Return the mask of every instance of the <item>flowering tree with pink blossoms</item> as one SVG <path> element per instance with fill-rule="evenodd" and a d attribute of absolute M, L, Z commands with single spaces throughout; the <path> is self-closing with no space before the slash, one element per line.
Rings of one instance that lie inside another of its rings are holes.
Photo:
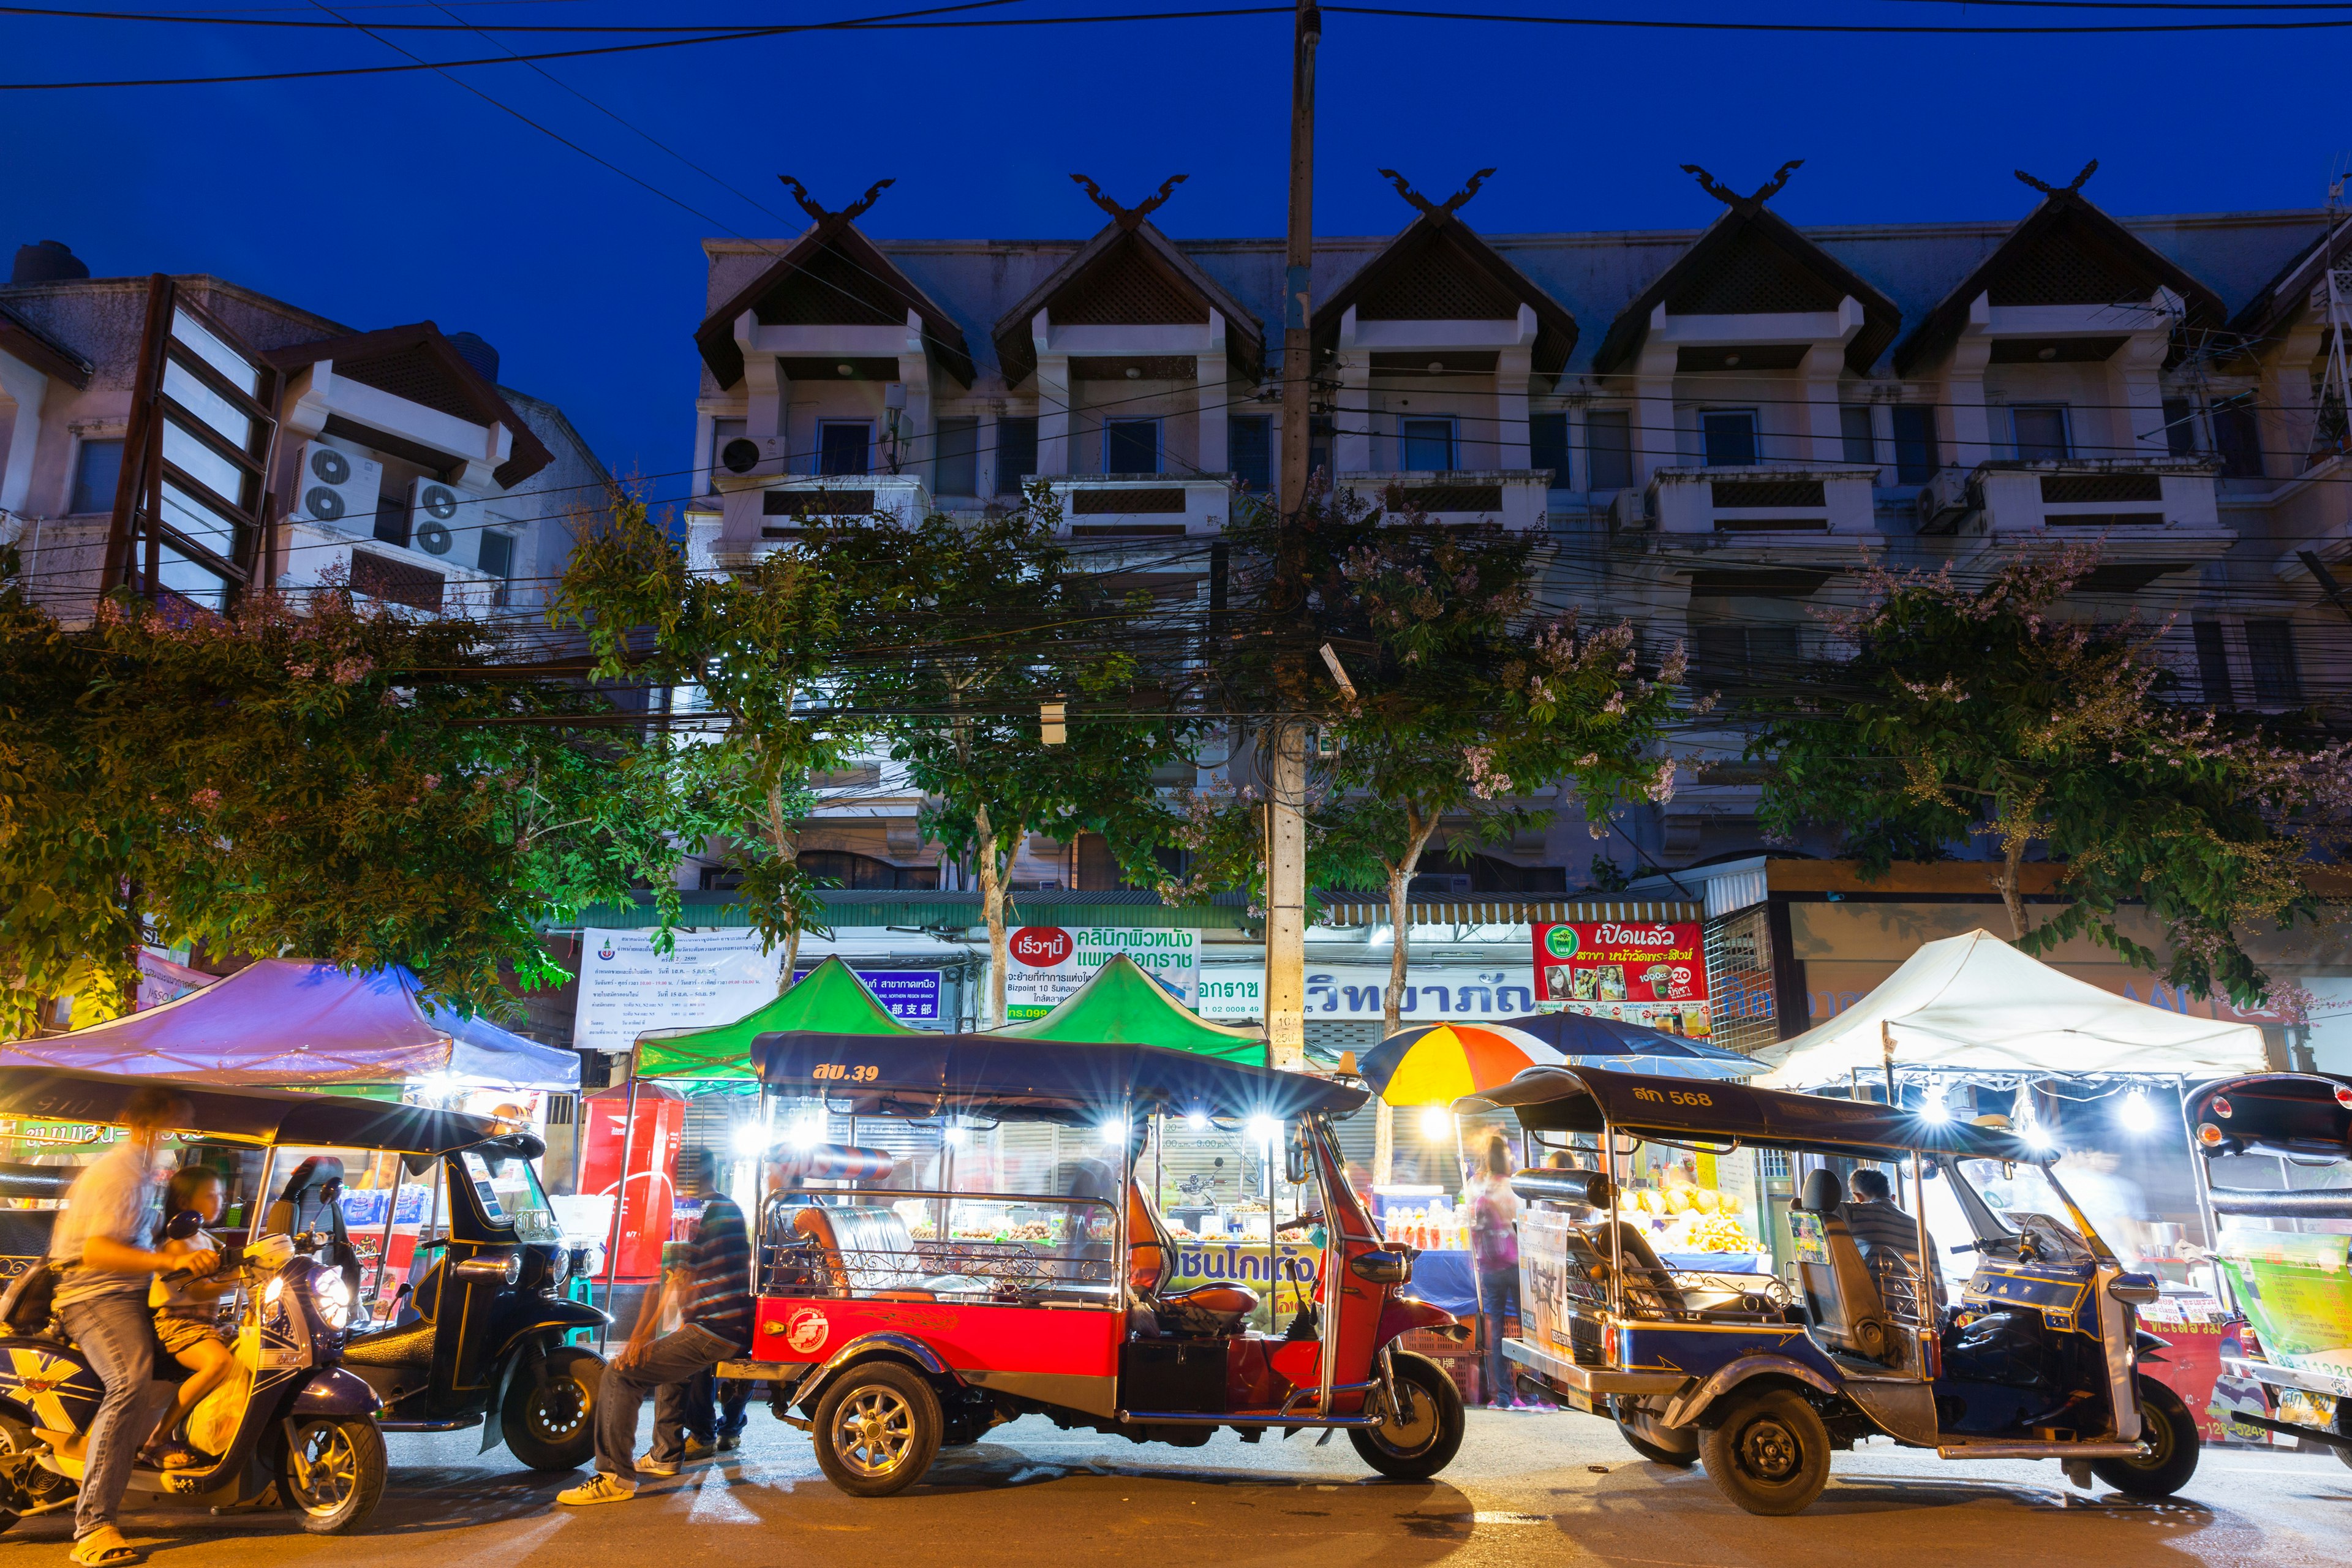
<path fill-rule="evenodd" d="M 2161 647 L 2165 627 L 2094 624 L 2065 609 L 2064 596 L 2098 559 L 2090 546 L 2018 560 L 1975 586 L 1950 574 L 1868 574 L 1858 605 L 1825 616 L 1838 656 L 1825 661 L 1793 711 L 1756 730 L 1748 754 L 1770 763 L 1758 815 L 1768 831 L 1786 837 L 1809 822 L 1842 824 L 1849 850 L 1874 876 L 1896 859 L 1937 859 L 1974 837 L 1991 842 L 1987 883 L 2002 896 L 2016 945 L 2035 953 L 2082 934 L 2200 997 L 2221 990 L 2241 1008 L 2269 1005 L 2294 1016 L 2301 989 L 2269 978 L 2241 943 L 2257 929 L 2284 930 L 2320 910 L 2308 877 L 2315 857 L 2337 852 L 2352 822 L 2352 747 L 2304 734 L 2293 720 L 2222 714 L 2183 700 Z M 2021 868 L 2034 849 L 2056 866 L 2057 909 L 2036 923 L 2021 885 Z M 2140 903 L 2166 933 L 2163 955 L 2126 935 L 2116 917 L 2126 903 Z"/>

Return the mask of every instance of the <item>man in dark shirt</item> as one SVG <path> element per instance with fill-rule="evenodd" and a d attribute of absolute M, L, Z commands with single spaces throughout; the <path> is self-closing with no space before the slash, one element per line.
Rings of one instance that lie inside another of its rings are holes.
<path fill-rule="evenodd" d="M 683 1269 L 648 1295 L 628 1342 L 614 1356 L 603 1377 L 596 1415 L 596 1474 L 589 1482 L 559 1493 L 558 1502 L 578 1505 L 629 1500 L 645 1477 L 675 1477 L 684 1454 L 684 1429 L 695 1374 L 743 1355 L 752 1338 L 754 1310 L 750 1288 L 751 1252 L 747 1226 L 740 1207 L 715 1188 L 715 1162 L 708 1150 L 691 1150 L 680 1155 L 680 1175 L 688 1186 L 707 1195 L 704 1209 Z M 633 1459 L 639 1414 L 646 1393 L 656 1394 L 656 1424 L 652 1449 L 644 1460 Z M 680 1327 L 656 1338 L 666 1306 L 675 1294 Z"/>
<path fill-rule="evenodd" d="M 1919 1247 L 1920 1230 L 1916 1217 L 1893 1201 L 1890 1183 L 1883 1171 L 1866 1167 L 1855 1170 L 1849 1181 L 1852 1197 L 1842 1208 L 1846 1226 L 1875 1275 L 1916 1277 L 1921 1261 Z M 1940 1281 L 1934 1281 L 1937 1293 L 1940 1294 Z M 1928 1250 L 1933 1257 L 1932 1237 Z"/>

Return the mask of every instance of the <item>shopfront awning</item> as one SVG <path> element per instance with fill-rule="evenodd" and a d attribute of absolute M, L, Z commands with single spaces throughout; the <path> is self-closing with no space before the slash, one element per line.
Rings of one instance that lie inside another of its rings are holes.
<path fill-rule="evenodd" d="M 697 1029 L 661 1029 L 642 1033 L 636 1040 L 632 1071 L 635 1077 L 751 1084 L 756 1077 L 751 1060 L 751 1043 L 759 1034 L 808 1032 L 839 1035 L 905 1036 L 923 1033 L 894 1019 L 840 956 L 828 956 L 772 1002 L 728 1025 Z"/>
<path fill-rule="evenodd" d="M 1074 994 L 1040 1018 L 1007 1026 L 990 1034 L 1017 1039 L 1150 1045 L 1253 1066 L 1268 1065 L 1265 1039 L 1253 1032 L 1206 1022 L 1186 1007 L 1124 953 L 1113 956 Z"/>
<path fill-rule="evenodd" d="M 39 1066 L 222 1086 L 326 1088 L 436 1082 L 448 1087 L 572 1092 L 580 1085 L 578 1054 L 531 1041 L 489 1021 L 425 1005 L 415 975 L 398 966 L 362 973 L 297 960 L 263 960 L 174 1001 L 60 1036 L 18 1040 L 0 1047 L 0 1066 Z"/>
<path fill-rule="evenodd" d="M 1877 988 L 1811 1031 L 1754 1053 L 1770 1069 L 1756 1087 L 1803 1089 L 1851 1082 L 1857 1074 L 1874 1080 L 1885 1070 L 1890 1041 L 1895 1067 L 2037 1076 L 2140 1074 L 2196 1079 L 2263 1068 L 2264 1052 L 2259 1026 L 2175 1013 L 2105 991 L 2025 955 L 1986 931 L 1926 942 Z"/>

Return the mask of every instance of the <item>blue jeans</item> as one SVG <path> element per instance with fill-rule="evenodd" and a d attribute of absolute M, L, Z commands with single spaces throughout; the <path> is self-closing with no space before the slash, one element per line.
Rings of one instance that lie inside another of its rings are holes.
<path fill-rule="evenodd" d="M 1502 1351 L 1506 1317 L 1517 1314 L 1519 1275 L 1515 1265 L 1497 1269 L 1480 1271 L 1480 1292 L 1486 1338 L 1486 1402 L 1489 1405 L 1513 1403 L 1514 1364 L 1506 1360 Z"/>
<path fill-rule="evenodd" d="M 649 1342 L 643 1356 L 632 1366 L 609 1365 L 602 1375 L 596 1416 L 596 1461 L 598 1469 L 635 1487 L 644 1479 L 635 1468 L 635 1443 L 638 1420 L 646 1393 L 655 1394 L 656 1424 L 649 1458 L 674 1463 L 683 1456 L 683 1436 L 692 1418 L 692 1397 L 697 1376 L 720 1362 L 740 1357 L 742 1349 L 696 1325 L 688 1325 Z"/>
<path fill-rule="evenodd" d="M 76 1506 L 74 1532 L 76 1541 L 113 1523 L 138 1454 L 151 1433 L 142 1428 L 156 1347 L 152 1319 L 143 1290 L 81 1300 L 58 1310 L 65 1330 L 89 1362 L 106 1391 L 88 1433 L 84 1478 Z"/>

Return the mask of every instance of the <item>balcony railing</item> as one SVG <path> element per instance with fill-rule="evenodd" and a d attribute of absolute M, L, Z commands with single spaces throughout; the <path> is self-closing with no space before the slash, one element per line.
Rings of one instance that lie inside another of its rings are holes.
<path fill-rule="evenodd" d="M 1234 480 L 1229 475 L 1106 474 L 1084 476 L 1046 476 L 1046 481 L 1062 511 L 1062 528 L 1072 539 L 1171 537 L 1218 532 L 1230 516 Z"/>
<path fill-rule="evenodd" d="M 1872 489 L 1879 470 L 1869 465 L 1789 463 L 1768 463 L 1746 466 L 1659 468 L 1648 486 L 1648 510 L 1660 531 L 1675 533 L 1863 535 L 1875 532 Z"/>
<path fill-rule="evenodd" d="M 2118 459 L 1994 460 L 1966 469 L 1944 469 L 1922 488 L 1917 502 L 1922 532 L 1970 532 L 1989 535 L 2063 531 L 2167 531 L 2199 534 L 2220 530 L 2214 461 L 2205 458 L 2127 458 Z"/>
<path fill-rule="evenodd" d="M 1549 469 L 1339 473 L 1336 487 L 1385 510 L 1420 511 L 1441 522 L 1490 521 L 1512 531 L 1540 531 L 1548 527 Z"/>

